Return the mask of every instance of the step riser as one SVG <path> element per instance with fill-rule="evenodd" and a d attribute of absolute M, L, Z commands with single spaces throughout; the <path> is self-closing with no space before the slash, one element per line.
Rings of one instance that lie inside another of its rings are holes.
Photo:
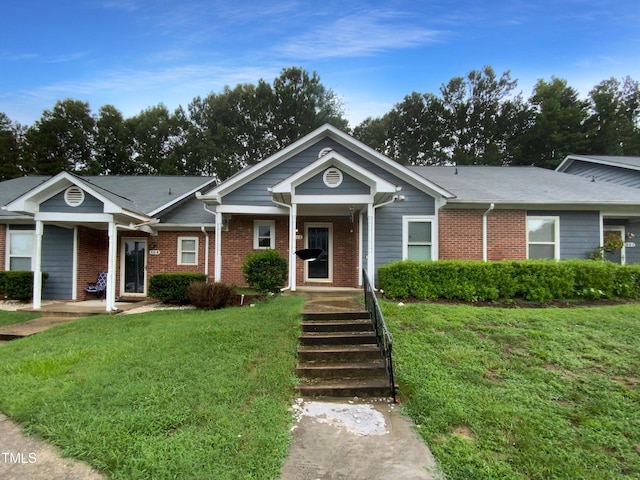
<path fill-rule="evenodd" d="M 320 351 L 316 352 L 310 351 L 304 351 L 298 352 L 298 358 L 300 362 L 311 361 L 340 362 L 353 363 L 367 361 L 375 361 L 381 358 L 379 351 L 368 351 L 356 352 L 352 351 L 338 352 L 328 352 Z"/>
<path fill-rule="evenodd" d="M 310 368 L 300 367 L 296 369 L 297 377 L 303 377 L 307 379 L 339 379 L 343 380 L 354 379 L 385 378 L 386 372 L 384 367 L 376 368 L 356 368 L 358 367 L 337 369 L 333 368 Z"/>
<path fill-rule="evenodd" d="M 353 345 L 372 344 L 376 344 L 376 340 L 374 335 L 345 335 L 343 336 L 302 336 L 299 338 L 300 344 L 305 346 L 324 345 Z"/>
<path fill-rule="evenodd" d="M 391 387 L 333 387 L 311 386 L 298 386 L 298 394 L 302 396 L 315 397 L 337 397 L 341 398 L 350 397 L 359 397 L 363 398 L 370 397 L 385 397 L 391 395 Z"/>
<path fill-rule="evenodd" d="M 357 332 L 366 331 L 373 331 L 373 325 L 368 321 L 355 323 L 356 322 L 334 323 L 324 323 L 318 322 L 302 323 L 301 326 L 303 332 L 338 332 L 359 331 Z"/>
<path fill-rule="evenodd" d="M 303 313 L 302 316 L 303 321 L 321 321 L 344 320 L 363 320 L 365 319 L 370 321 L 370 315 L 366 312 L 338 312 L 336 313 Z"/>

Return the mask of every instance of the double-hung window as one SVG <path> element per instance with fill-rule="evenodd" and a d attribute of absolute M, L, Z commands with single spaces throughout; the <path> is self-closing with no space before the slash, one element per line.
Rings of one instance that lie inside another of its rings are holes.
<path fill-rule="evenodd" d="M 559 260 L 560 256 L 559 239 L 559 217 L 551 216 L 529 216 L 527 219 L 527 237 L 528 259 L 550 259 Z"/>
<path fill-rule="evenodd" d="M 33 269 L 33 262 L 35 243 L 33 230 L 16 230 L 10 227 L 8 238 L 7 253 L 7 269 L 15 271 L 19 270 L 30 271 Z"/>
<path fill-rule="evenodd" d="M 198 237 L 178 237 L 178 265 L 198 265 Z"/>
<path fill-rule="evenodd" d="M 253 249 L 275 249 L 275 221 L 269 220 L 254 220 L 254 234 Z"/>
<path fill-rule="evenodd" d="M 436 256 L 435 248 L 434 217 L 428 216 L 405 216 L 403 219 L 403 259 L 414 260 L 434 260 Z"/>

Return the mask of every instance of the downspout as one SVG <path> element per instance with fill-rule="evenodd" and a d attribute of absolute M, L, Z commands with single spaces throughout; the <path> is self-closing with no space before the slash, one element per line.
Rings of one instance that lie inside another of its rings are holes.
<path fill-rule="evenodd" d="M 209 269 L 208 265 L 209 261 L 209 235 L 204 226 L 201 226 L 201 230 L 203 234 L 205 237 L 205 252 L 204 269 L 204 273 L 206 276 L 208 282 L 208 275 Z"/>
<path fill-rule="evenodd" d="M 203 202 L 203 207 L 205 211 L 213 215 L 215 219 L 215 233 L 214 270 L 214 282 L 220 282 L 221 278 L 221 213 L 211 210 L 207 208 L 207 204 Z M 206 251 L 207 261 L 208 259 L 208 247 Z M 206 267 L 208 270 L 208 261 Z M 208 236 L 207 241 L 208 243 Z"/>
<path fill-rule="evenodd" d="M 494 203 L 491 203 L 488 209 L 484 212 L 482 220 L 482 237 L 483 247 L 482 245 L 483 253 L 483 261 L 487 263 L 488 257 L 487 220 L 488 215 L 495 207 Z"/>
<path fill-rule="evenodd" d="M 296 269 L 295 254 L 295 225 L 292 221 L 292 211 L 293 205 L 288 205 L 284 203 L 276 201 L 272 197 L 272 201 L 275 205 L 289 209 L 289 217 L 290 221 L 289 230 L 289 248 L 290 252 L 289 259 L 289 264 L 288 285 L 284 287 L 279 291 L 283 292 L 289 290 L 295 291 L 295 287 L 292 282 L 293 278 L 292 272 Z"/>

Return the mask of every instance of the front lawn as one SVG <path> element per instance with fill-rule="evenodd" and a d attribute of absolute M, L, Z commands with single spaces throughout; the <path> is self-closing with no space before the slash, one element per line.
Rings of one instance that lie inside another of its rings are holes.
<path fill-rule="evenodd" d="M 25 339 L 14 341 L 0 348 L 0 370 L 3 386 L 0 390 L 0 410 L 19 422 L 29 430 L 61 448 L 65 454 L 84 460 L 114 478 L 265 479 L 277 478 L 288 449 L 292 417 L 288 410 L 294 393 L 298 326 L 303 299 L 299 297 L 280 297 L 253 307 L 233 308 L 215 311 L 163 311 L 134 315 L 100 316 L 81 319 Z"/>
<path fill-rule="evenodd" d="M 396 374 L 402 400 L 443 471 L 452 479 L 640 479 L 640 305 L 585 308 L 507 309 L 425 304 L 396 305 L 390 302 L 381 303 L 394 339 Z"/>
<path fill-rule="evenodd" d="M 9 325 L 19 323 L 33 319 L 40 316 L 34 313 L 26 312 L 8 311 L 0 310 L 0 326 Z"/>

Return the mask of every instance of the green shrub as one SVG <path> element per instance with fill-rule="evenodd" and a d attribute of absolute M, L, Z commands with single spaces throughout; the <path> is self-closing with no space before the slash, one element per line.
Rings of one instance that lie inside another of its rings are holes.
<path fill-rule="evenodd" d="M 4 294 L 6 298 L 25 301 L 33 298 L 33 272 L 29 271 L 3 271 L 4 282 Z M 46 280 L 49 276 L 47 272 L 42 272 L 42 287 L 44 288 Z M 3 283 L 0 277 L 0 284 Z"/>
<path fill-rule="evenodd" d="M 609 262 L 596 262 L 584 260 L 571 260 L 560 262 L 539 260 L 491 262 L 467 261 L 445 261 L 432 262 L 409 261 L 395 262 L 382 266 L 378 271 L 379 285 L 389 297 L 398 298 L 435 299 L 442 298 L 469 301 L 491 301 L 499 299 L 519 298 L 534 302 L 544 302 L 574 298 L 594 299 L 605 298 L 640 298 L 640 265 L 623 266 Z"/>
<path fill-rule="evenodd" d="M 0 271 L 0 298 L 5 296 L 6 282 L 6 271 Z"/>
<path fill-rule="evenodd" d="M 277 250 L 269 249 L 248 254 L 243 263 L 242 268 L 247 284 L 251 287 L 263 292 L 277 292 L 286 282 L 288 272 L 286 259 L 281 256 Z"/>
<path fill-rule="evenodd" d="M 187 304 L 190 302 L 188 289 L 191 282 L 202 282 L 206 281 L 206 275 L 199 273 L 160 273 L 152 276 L 149 281 L 149 296 L 166 303 Z"/>
<path fill-rule="evenodd" d="M 232 305 L 235 299 L 235 286 L 227 283 L 220 283 L 192 282 L 188 288 L 188 293 L 191 304 L 200 309 L 211 310 L 224 308 Z"/>

